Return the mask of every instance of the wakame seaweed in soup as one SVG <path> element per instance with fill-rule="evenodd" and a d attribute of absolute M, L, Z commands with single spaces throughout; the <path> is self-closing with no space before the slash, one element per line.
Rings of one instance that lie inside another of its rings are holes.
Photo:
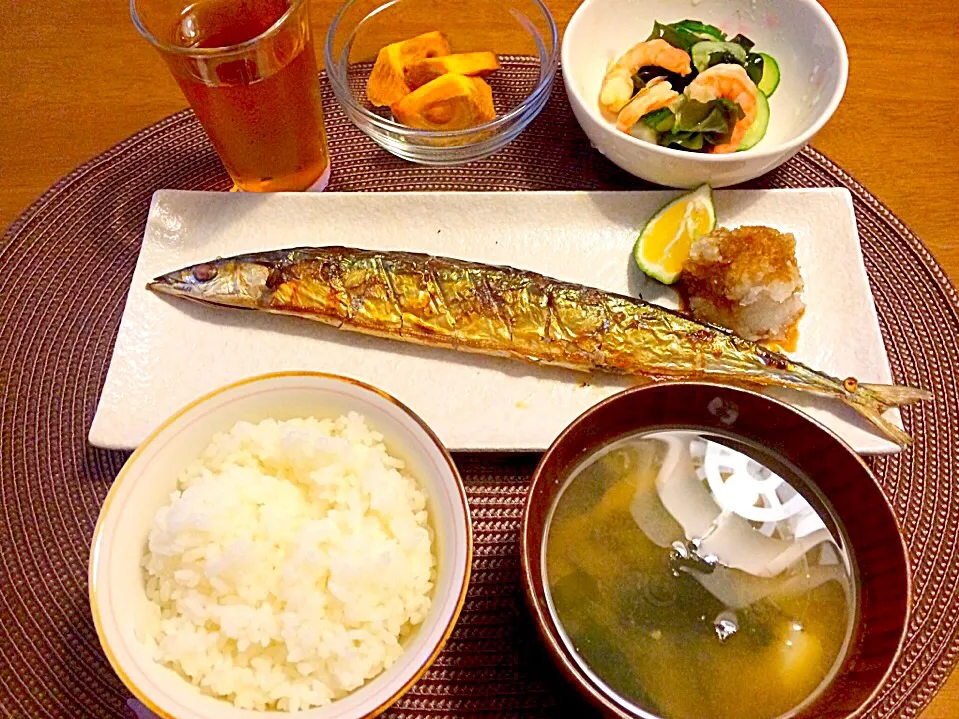
<path fill-rule="evenodd" d="M 809 703 L 828 685 L 842 662 L 855 624 L 857 602 L 853 563 L 833 517 L 825 509 L 816 510 L 790 482 L 719 437 L 688 431 L 660 431 L 627 437 L 595 453 L 573 472 L 554 505 L 547 526 L 544 567 L 550 608 L 579 662 L 615 699 L 665 719 L 777 719 Z"/>

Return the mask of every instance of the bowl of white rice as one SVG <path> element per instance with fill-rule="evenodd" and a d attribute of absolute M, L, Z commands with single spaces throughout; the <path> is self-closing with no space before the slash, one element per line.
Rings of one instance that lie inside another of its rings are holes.
<path fill-rule="evenodd" d="M 398 699 L 426 671 L 450 635 L 463 603 L 469 579 L 472 544 L 469 511 L 461 479 L 446 449 L 421 419 L 395 399 L 361 382 L 321 373 L 291 372 L 254 377 L 211 392 L 168 419 L 132 454 L 117 477 L 103 505 L 93 538 L 89 569 L 90 605 L 104 654 L 133 696 L 161 719 L 243 719 L 294 712 L 305 719 L 347 719 L 377 715 Z"/>

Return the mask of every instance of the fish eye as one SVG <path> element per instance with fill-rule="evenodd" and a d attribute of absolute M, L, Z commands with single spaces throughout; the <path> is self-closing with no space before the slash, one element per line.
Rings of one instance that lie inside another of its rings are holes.
<path fill-rule="evenodd" d="M 215 278 L 217 274 L 217 269 L 214 265 L 206 263 L 198 265 L 192 269 L 192 277 L 199 282 L 207 282 Z"/>

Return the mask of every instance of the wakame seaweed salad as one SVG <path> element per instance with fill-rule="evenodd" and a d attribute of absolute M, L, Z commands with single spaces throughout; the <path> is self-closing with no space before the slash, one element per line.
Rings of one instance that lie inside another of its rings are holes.
<path fill-rule="evenodd" d="M 617 128 L 640 139 L 675 149 L 699 152 L 722 153 L 746 150 L 756 145 L 765 135 L 770 115 L 768 99 L 778 87 L 780 66 L 772 56 L 757 51 L 754 41 L 740 32 L 729 37 L 721 28 L 696 20 L 687 19 L 671 23 L 655 22 L 649 37 L 631 48 L 610 66 L 604 78 L 600 101 L 606 113 L 615 114 Z"/>

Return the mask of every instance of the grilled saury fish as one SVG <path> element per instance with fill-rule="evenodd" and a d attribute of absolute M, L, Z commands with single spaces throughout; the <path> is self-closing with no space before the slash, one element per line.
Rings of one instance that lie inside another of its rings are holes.
<path fill-rule="evenodd" d="M 785 387 L 833 397 L 852 407 L 898 443 L 909 444 L 910 436 L 881 416 L 885 409 L 929 398 L 928 392 L 908 387 L 859 383 L 853 378 L 837 380 L 715 326 L 703 324 L 669 310 L 636 299 L 556 280 L 531 272 L 406 252 L 369 251 L 339 247 L 289 249 L 219 259 L 159 276 L 147 286 L 155 291 L 217 305 L 299 316 L 344 329 L 427 345 L 491 354 L 588 371 L 607 371 L 655 378 L 700 379 Z"/>

